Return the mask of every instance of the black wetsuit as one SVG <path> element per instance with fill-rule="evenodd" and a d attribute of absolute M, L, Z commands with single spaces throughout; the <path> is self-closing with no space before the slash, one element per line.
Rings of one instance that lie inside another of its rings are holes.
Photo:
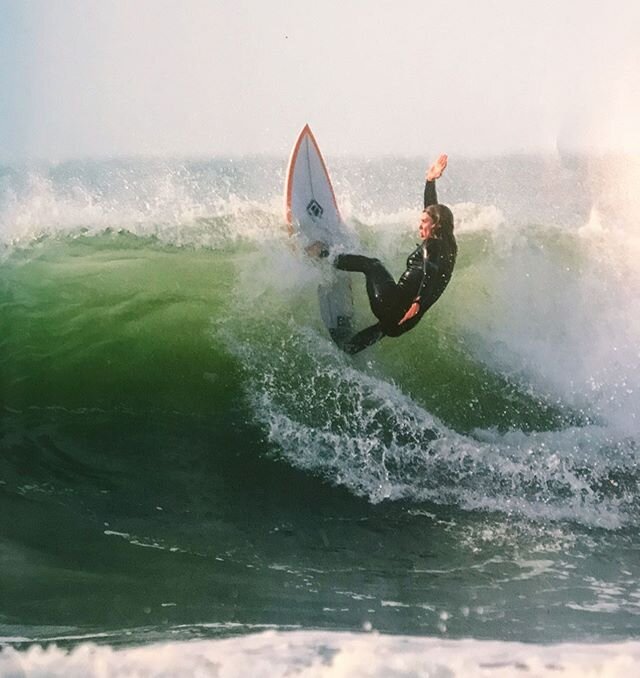
<path fill-rule="evenodd" d="M 356 353 L 371 345 L 384 336 L 397 337 L 415 327 L 426 311 L 437 301 L 449 282 L 456 261 L 457 247 L 454 235 L 450 233 L 424 240 L 408 257 L 405 271 L 396 283 L 391 275 L 379 260 L 361 255 L 345 254 L 338 255 L 333 264 L 340 270 L 362 272 L 366 277 L 366 287 L 372 311 L 378 322 L 347 339 L 342 346 L 347 353 Z M 424 197 L 424 208 L 438 203 L 434 181 L 428 181 L 425 186 Z M 419 310 L 416 316 L 398 325 L 415 299 L 419 299 Z"/>

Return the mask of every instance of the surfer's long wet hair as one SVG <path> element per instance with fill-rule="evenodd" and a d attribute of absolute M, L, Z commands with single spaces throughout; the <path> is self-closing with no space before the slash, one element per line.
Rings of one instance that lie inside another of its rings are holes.
<path fill-rule="evenodd" d="M 446 205 L 438 204 L 427 206 L 424 211 L 430 216 L 434 223 L 433 235 L 436 237 L 449 236 L 453 235 L 454 223 L 454 219 L 453 214 L 450 209 Z"/>

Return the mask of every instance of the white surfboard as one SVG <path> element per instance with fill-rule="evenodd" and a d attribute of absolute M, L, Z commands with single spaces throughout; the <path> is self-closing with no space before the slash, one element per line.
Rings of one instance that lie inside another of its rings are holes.
<path fill-rule="evenodd" d="M 329 249 L 349 243 L 349 233 L 341 217 L 325 162 L 309 126 L 305 125 L 295 142 L 287 169 L 285 184 L 285 213 L 290 235 L 298 240 L 299 245 L 304 248 L 317 241 L 325 243 Z M 320 314 L 331 336 L 339 346 L 352 334 L 353 314 L 353 303 L 350 279 L 346 273 L 333 269 L 327 282 L 319 287 Z"/>

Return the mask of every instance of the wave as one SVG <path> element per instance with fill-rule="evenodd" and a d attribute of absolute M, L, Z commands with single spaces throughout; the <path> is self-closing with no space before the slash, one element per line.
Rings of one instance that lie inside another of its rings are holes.
<path fill-rule="evenodd" d="M 626 229 L 614 230 L 593 218 L 579 229 L 532 223 L 523 226 L 493 205 L 454 204 L 461 255 L 451 289 L 415 331 L 397 341 L 387 340 L 352 360 L 339 353 L 327 338 L 316 311 L 316 288 L 328 271 L 299 257 L 283 235 L 278 192 L 282 172 L 274 162 L 193 166 L 119 163 L 52 168 L 45 173 L 4 171 L 1 221 L 5 252 L 0 271 L 0 327 L 5 430 L 20 431 L 26 421 L 67 413 L 72 430 L 80 412 L 94 412 L 117 423 L 129 416 L 214 421 L 221 439 L 240 429 L 257 447 L 255 454 L 275 458 L 371 501 L 431 502 L 609 527 L 635 524 L 640 497 L 637 454 L 640 376 L 637 347 L 640 336 L 635 240 Z M 395 272 L 413 241 L 407 209 L 401 203 L 381 208 L 373 198 L 348 220 L 367 251 L 382 252 Z M 354 278 L 359 324 L 368 320 L 363 286 Z M 348 180 L 338 173 L 337 187 L 348 194 Z M 193 425 L 184 423 L 180 431 L 188 440 Z"/>

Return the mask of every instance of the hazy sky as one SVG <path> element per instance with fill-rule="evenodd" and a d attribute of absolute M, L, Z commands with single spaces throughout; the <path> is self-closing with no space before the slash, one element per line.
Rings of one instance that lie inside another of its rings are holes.
<path fill-rule="evenodd" d="M 309 121 L 327 154 L 423 154 L 442 150 L 463 154 L 514 151 L 550 151 L 557 147 L 588 146 L 640 147 L 640 2 L 633 0 L 181 0 L 0 0 L 0 160 L 149 154 L 220 155 L 254 153 L 287 154 L 298 130 Z"/>

